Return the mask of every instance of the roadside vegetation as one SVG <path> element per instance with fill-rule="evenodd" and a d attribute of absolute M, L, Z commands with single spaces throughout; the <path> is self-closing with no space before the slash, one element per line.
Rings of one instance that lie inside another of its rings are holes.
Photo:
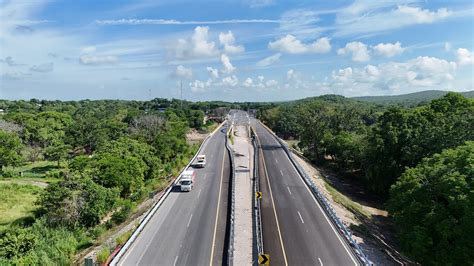
<path fill-rule="evenodd" d="M 259 108 L 258 117 L 284 139 L 297 140 L 297 149 L 315 164 L 332 168 L 345 177 L 351 178 L 354 183 L 362 184 L 367 192 L 383 199 L 395 223 L 402 250 L 414 260 L 428 264 L 470 264 L 474 263 L 473 247 L 474 243 L 470 238 L 474 229 L 474 200 L 472 192 L 474 173 L 472 142 L 474 138 L 474 101 L 456 93 L 449 93 L 442 97 L 414 107 L 408 107 L 361 102 L 339 96 L 329 95 Z M 352 206 L 335 194 L 337 200 L 348 208 L 357 210 L 357 206 Z"/>
<path fill-rule="evenodd" d="M 29 219 L 34 219 L 34 211 L 36 210 L 35 203 L 39 195 L 43 190 L 42 188 L 37 186 L 12 183 L 7 181 L 0 181 L 0 213 L 2 214 L 0 217 L 0 231 L 9 227 L 13 224 L 20 223 L 20 224 Z"/>
<path fill-rule="evenodd" d="M 186 133 L 191 129 L 207 133 L 219 125 L 213 121 L 204 121 L 205 114 L 213 114 L 215 107 L 212 103 L 201 103 L 197 104 L 175 100 L 157 99 L 148 102 L 128 101 L 78 101 L 74 102 L 42 101 L 33 99 L 29 101 L 0 101 L 0 106 L 5 112 L 0 119 L 0 265 L 71 265 L 76 253 L 95 244 L 96 240 L 109 229 L 127 220 L 138 204 L 146 198 L 149 192 L 163 189 L 193 155 L 199 145 L 186 143 Z M 102 250 L 99 256 L 101 260 L 107 259 L 108 253 Z M 122 235 L 119 242 L 123 244 L 128 237 L 129 233 Z M 220 111 L 225 115 L 225 109 Z"/>

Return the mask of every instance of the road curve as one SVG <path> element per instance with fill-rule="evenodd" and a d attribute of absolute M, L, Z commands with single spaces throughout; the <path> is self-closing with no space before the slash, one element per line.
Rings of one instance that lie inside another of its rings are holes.
<path fill-rule="evenodd" d="M 262 201 L 262 219 L 264 251 L 270 255 L 271 265 L 358 265 L 359 263 L 351 252 L 347 244 L 338 233 L 302 179 L 278 141 L 269 131 L 254 119 L 252 123 L 256 131 L 261 149 L 260 172 L 260 186 L 265 198 Z"/>
<path fill-rule="evenodd" d="M 200 154 L 205 154 L 207 163 L 205 168 L 196 169 L 196 181 L 195 186 L 191 192 L 179 192 L 177 188 L 172 191 L 128 250 L 118 264 L 123 265 L 221 265 L 224 258 L 224 247 L 227 217 L 227 194 L 230 174 L 228 153 L 225 148 L 225 127 L 221 127 L 204 145 Z"/>

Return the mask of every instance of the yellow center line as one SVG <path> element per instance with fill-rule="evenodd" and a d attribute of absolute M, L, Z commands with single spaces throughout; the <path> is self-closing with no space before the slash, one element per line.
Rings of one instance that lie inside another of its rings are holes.
<path fill-rule="evenodd" d="M 260 154 L 261 152 L 264 167 L 265 173 L 269 188 L 271 201 L 272 201 L 273 209 L 278 231 L 280 242 L 282 249 L 285 265 L 288 265 L 286 254 L 283 242 L 277 214 L 275 205 L 272 192 L 271 185 L 268 175 L 267 169 L 264 156 L 263 150 L 260 147 Z M 260 145 L 260 140 L 257 134 L 256 135 L 259 143 Z"/>
<path fill-rule="evenodd" d="M 219 214 L 219 208 L 221 199 L 222 183 L 224 170 L 225 160 L 225 150 L 226 148 L 224 146 L 223 158 L 222 165 L 220 182 L 219 187 L 219 191 L 217 209 L 216 213 L 217 211 L 215 222 L 213 237 L 211 249 L 210 261 L 209 265 L 211 265 L 212 266 L 213 262 L 213 258 L 215 243 L 217 227 L 218 220 Z"/>

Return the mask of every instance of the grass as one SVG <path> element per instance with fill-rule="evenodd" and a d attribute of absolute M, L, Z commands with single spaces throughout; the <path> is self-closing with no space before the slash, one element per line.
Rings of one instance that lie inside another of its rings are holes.
<path fill-rule="evenodd" d="M 209 133 L 213 132 L 219 125 L 219 124 L 213 121 L 209 121 L 202 127 L 204 127 L 206 132 Z"/>
<path fill-rule="evenodd" d="M 28 163 L 24 165 L 15 168 L 9 167 L 5 167 L 5 171 L 12 171 L 16 174 L 13 177 L 9 178 L 4 177 L 3 180 L 13 181 L 15 179 L 24 181 L 29 182 L 41 182 L 50 183 L 58 181 L 62 179 L 46 177 L 47 172 L 58 169 L 57 162 L 47 161 L 38 161 L 33 163 Z M 20 172 L 24 173 L 20 176 Z"/>
<path fill-rule="evenodd" d="M 108 247 L 104 247 L 98 252 L 96 256 L 97 256 L 97 262 L 99 262 L 101 264 L 105 263 L 110 255 L 111 253 L 110 249 Z"/>
<path fill-rule="evenodd" d="M 288 146 L 297 150 L 299 150 L 298 146 L 297 145 L 299 142 L 299 140 L 285 140 L 285 141 L 288 145 Z"/>
<path fill-rule="evenodd" d="M 12 223 L 24 221 L 30 217 L 33 217 L 33 211 L 37 208 L 34 204 L 38 197 L 40 193 L 43 189 L 37 186 L 29 185 L 23 185 L 12 183 L 0 183 L 0 231 L 10 226 Z"/>
<path fill-rule="evenodd" d="M 118 237 L 116 239 L 116 244 L 119 245 L 124 245 L 131 236 L 133 234 L 134 230 L 134 229 L 127 231 L 122 234 Z"/>
<path fill-rule="evenodd" d="M 334 201 L 342 205 L 349 210 L 364 216 L 370 219 L 372 217 L 371 216 L 370 212 L 366 211 L 359 203 L 353 201 L 338 191 L 328 183 L 326 182 L 325 181 L 325 186 L 326 190 L 330 193 Z"/>
<path fill-rule="evenodd" d="M 21 177 L 34 178 L 41 178 L 45 177 L 46 173 L 49 171 L 58 169 L 57 164 L 57 162 L 45 161 L 36 161 L 38 162 L 28 163 L 27 164 L 17 167 L 14 168 L 10 167 L 5 167 L 5 170 L 15 171 L 13 172 L 18 173 L 23 172 L 23 176 Z"/>
<path fill-rule="evenodd" d="M 59 178 L 45 177 L 42 178 L 40 177 L 29 177 L 25 178 L 19 177 L 15 177 L 17 178 L 2 178 L 1 177 L 0 182 L 9 183 L 15 183 L 19 184 L 32 183 L 38 182 L 45 183 L 49 183 L 47 184 L 58 182 L 64 179 Z"/>

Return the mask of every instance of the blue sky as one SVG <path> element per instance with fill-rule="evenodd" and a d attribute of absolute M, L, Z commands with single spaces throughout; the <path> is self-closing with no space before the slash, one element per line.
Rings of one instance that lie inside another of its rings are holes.
<path fill-rule="evenodd" d="M 472 1 L 423 1 L 411 0 L 389 1 L 291 1 L 269 0 L 214 1 L 148 0 L 133 1 L 117 0 L 96 1 L 90 0 L 0 0 L 0 99 L 121 99 L 180 98 L 179 83 L 183 82 L 183 97 L 190 100 L 263 101 L 287 100 L 326 94 L 339 94 L 347 96 L 376 95 L 392 95 L 431 89 L 462 91 L 473 90 L 474 64 L 474 5 Z"/>

